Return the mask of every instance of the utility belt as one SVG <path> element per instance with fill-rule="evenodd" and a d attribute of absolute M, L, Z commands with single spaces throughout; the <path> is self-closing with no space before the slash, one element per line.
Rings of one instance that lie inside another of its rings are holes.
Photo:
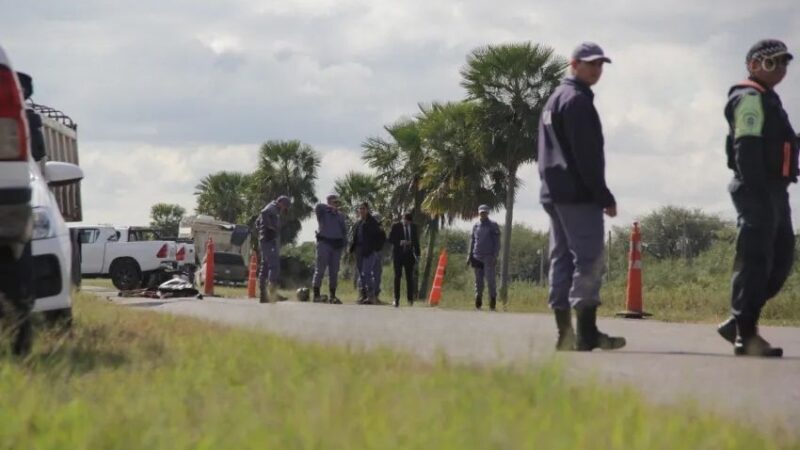
<path fill-rule="evenodd" d="M 317 233 L 316 238 L 317 242 L 323 242 L 338 250 L 344 248 L 346 243 L 345 239 L 341 238 L 330 238 L 322 236 Z"/>

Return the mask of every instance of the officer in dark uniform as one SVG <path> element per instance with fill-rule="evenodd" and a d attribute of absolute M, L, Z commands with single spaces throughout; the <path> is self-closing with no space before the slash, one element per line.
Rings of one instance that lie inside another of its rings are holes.
<path fill-rule="evenodd" d="M 342 252 L 346 245 L 347 231 L 344 215 L 339 210 L 340 203 L 338 195 L 331 193 L 326 198 L 326 204 L 319 204 L 314 208 L 318 223 L 315 270 L 312 281 L 313 293 L 313 302 L 317 303 L 326 301 L 320 293 L 322 281 L 327 269 L 329 277 L 329 290 L 330 296 L 326 299 L 330 304 L 342 304 L 336 296 L 336 291 L 338 284 L 338 275 Z"/>
<path fill-rule="evenodd" d="M 789 184 L 797 181 L 798 169 L 798 145 L 797 138 L 774 87 L 783 80 L 792 57 L 783 41 L 771 40 L 758 41 L 747 53 L 746 62 L 749 72 L 749 77 L 731 88 L 725 114 L 729 127 L 726 149 L 728 166 L 735 174 L 728 188 L 738 215 L 738 233 L 732 287 L 732 317 L 718 327 L 720 335 L 733 344 L 735 355 L 782 357 L 782 349 L 771 345 L 759 335 L 757 326 L 761 311 L 766 302 L 780 291 L 790 272 L 794 256 L 795 241 L 787 189 Z"/>
<path fill-rule="evenodd" d="M 262 209 L 256 222 L 258 231 L 261 254 L 259 273 L 259 281 L 260 303 L 267 303 L 271 300 L 284 301 L 288 299 L 277 292 L 277 286 L 280 278 L 280 243 L 281 215 L 286 213 L 291 204 L 289 197 L 283 195 L 268 204 Z"/>
<path fill-rule="evenodd" d="M 473 225 L 469 246 L 469 254 L 467 260 L 467 264 L 473 267 L 475 276 L 475 308 L 481 310 L 485 277 L 490 297 L 490 310 L 495 312 L 497 295 L 496 284 L 496 270 L 500 248 L 500 240 L 501 234 L 499 224 L 489 219 L 489 205 L 480 205 L 478 209 L 479 215 L 479 221 Z"/>

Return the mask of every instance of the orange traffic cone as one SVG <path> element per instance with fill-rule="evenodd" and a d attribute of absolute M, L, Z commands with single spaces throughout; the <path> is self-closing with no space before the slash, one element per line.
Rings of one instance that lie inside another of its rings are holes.
<path fill-rule="evenodd" d="M 438 306 L 441 298 L 441 290 L 445 274 L 448 257 L 447 251 L 443 248 L 440 253 L 436 271 L 429 297 L 429 306 Z"/>
<path fill-rule="evenodd" d="M 209 237 L 206 245 L 205 260 L 206 261 L 204 276 L 204 294 L 208 296 L 214 296 L 214 262 L 215 246 L 212 238 Z"/>
<path fill-rule="evenodd" d="M 627 318 L 643 318 L 652 315 L 643 311 L 643 304 L 642 285 L 641 236 L 638 222 L 634 222 L 631 236 L 629 258 L 629 264 L 628 279 L 626 297 L 626 311 L 619 312 L 615 315 Z"/>
<path fill-rule="evenodd" d="M 257 257 L 255 252 L 252 252 L 249 265 L 249 274 L 248 279 L 247 292 L 248 298 L 257 298 L 256 292 L 257 278 Z"/>

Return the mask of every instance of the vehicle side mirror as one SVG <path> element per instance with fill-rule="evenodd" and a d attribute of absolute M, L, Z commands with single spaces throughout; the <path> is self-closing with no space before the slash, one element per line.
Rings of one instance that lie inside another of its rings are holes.
<path fill-rule="evenodd" d="M 61 186 L 77 182 L 83 179 L 84 174 L 81 168 L 74 164 L 62 162 L 50 161 L 45 164 L 44 176 L 50 186 Z"/>

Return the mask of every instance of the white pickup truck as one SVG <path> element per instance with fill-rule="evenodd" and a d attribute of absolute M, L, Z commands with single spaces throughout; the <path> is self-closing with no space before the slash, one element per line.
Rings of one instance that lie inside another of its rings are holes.
<path fill-rule="evenodd" d="M 159 282 L 165 272 L 176 269 L 176 242 L 162 240 L 153 229 L 135 227 L 91 226 L 81 225 L 70 227 L 79 230 L 79 238 L 81 245 L 81 269 L 83 276 L 110 277 L 115 287 L 121 290 L 131 290 Z"/>

